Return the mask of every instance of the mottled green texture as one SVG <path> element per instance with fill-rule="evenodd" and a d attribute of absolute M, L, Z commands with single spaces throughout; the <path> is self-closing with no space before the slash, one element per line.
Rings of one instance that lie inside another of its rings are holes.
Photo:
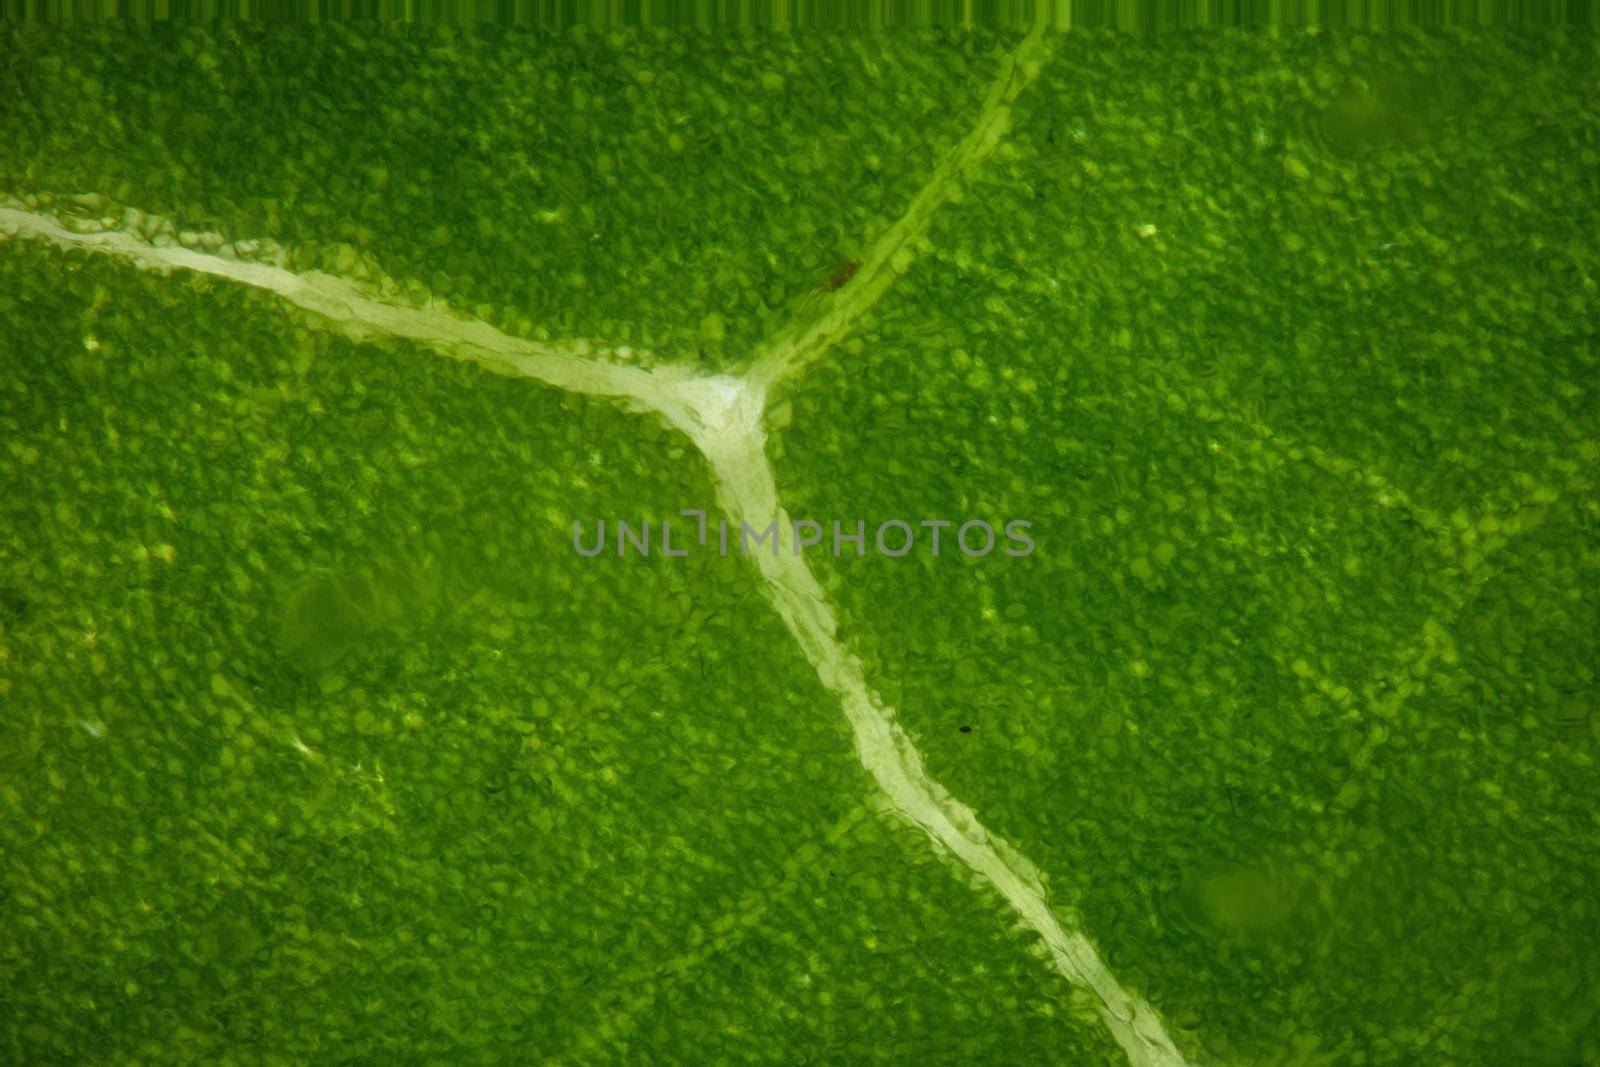
<path fill-rule="evenodd" d="M 771 35 L 644 30 L 535 35 L 489 29 L 468 35 L 414 27 L 229 27 L 214 35 L 162 25 L 136 37 L 103 23 L 66 31 L 10 30 L 0 46 L 0 90 L 12 103 L 0 120 L 0 187 L 8 191 L 95 192 L 230 238 L 270 237 L 294 247 L 305 264 L 348 272 L 364 260 L 513 332 L 587 336 L 717 367 L 735 360 L 846 259 L 869 232 L 899 214 L 993 69 L 994 40 L 983 35 L 906 33 L 888 48 L 880 37 L 831 34 Z M 720 332 L 701 329 L 708 313 L 727 323 Z"/>
<path fill-rule="evenodd" d="M 1111 967 L 1223 1062 L 1282 1063 L 1296 1040 L 1340 1063 L 1570 1063 L 1599 1055 L 1596 758 L 1600 647 L 1596 286 L 1600 219 L 1591 42 L 1322 36 L 1288 41 L 1224 36 L 1067 44 L 1024 104 L 1010 160 L 986 170 L 930 233 L 931 250 L 861 329 L 792 391 L 778 466 L 780 487 L 796 515 L 1033 520 L 1039 551 L 1028 559 L 825 560 L 852 639 L 943 781 L 1076 898 Z"/>
<path fill-rule="evenodd" d="M 1006 143 L 942 211 L 882 305 L 776 400 L 772 446 L 785 507 L 819 519 L 1028 518 L 1040 549 L 1029 559 L 814 559 L 867 676 L 912 732 L 936 777 L 1038 866 L 1124 983 L 1151 1001 L 1196 1064 L 1552 1064 L 1600 1058 L 1595 994 L 1600 521 L 1596 508 L 1596 52 L 1588 38 L 1299 34 L 1067 38 L 1018 104 Z M 997 898 L 877 806 L 839 711 L 739 560 L 575 559 L 571 519 L 665 517 L 712 501 L 711 473 L 689 443 L 653 418 L 450 362 L 408 343 L 352 343 L 259 290 L 0 239 L 0 1061 L 28 1063 L 583 1062 L 1124 1063 Z M 972 35 L 471 34 L 350 28 L 183 30 L 8 30 L 0 55 L 0 194 L 100 195 L 190 228 L 281 242 L 306 267 L 417 285 L 512 332 L 648 347 L 658 359 L 737 366 L 759 338 L 824 305 L 812 293 L 883 231 L 970 122 L 1008 40 Z"/>
<path fill-rule="evenodd" d="M 259 293 L 0 244 L 6 287 L 3 477 L 5 617 L 0 975 L 6 1002 L 0 1048 L 6 1062 L 299 1062 L 386 1059 L 496 1063 L 553 1057 L 763 1060 L 786 1049 L 886 1063 L 905 1055 L 991 1061 L 1027 1046 L 1065 1061 L 1105 1055 L 1099 1028 L 1064 1018 L 1063 995 L 992 900 L 967 888 L 911 833 L 874 816 L 841 719 L 735 559 L 574 561 L 565 517 L 670 512 L 710 494 L 695 454 L 650 420 L 445 362 L 431 353 L 329 340 Z"/>

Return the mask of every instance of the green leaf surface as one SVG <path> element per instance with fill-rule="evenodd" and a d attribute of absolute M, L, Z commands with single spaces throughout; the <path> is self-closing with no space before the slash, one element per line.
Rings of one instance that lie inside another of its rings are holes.
<path fill-rule="evenodd" d="M 129 25 L 3 28 L 0 67 L 0 787 L 0 1061 L 22 1063 L 1551 1064 L 1600 1062 L 1596 745 L 1600 743 L 1600 563 L 1595 42 L 1575 33 L 882 34 Z M 684 508 L 730 523 L 814 519 L 823 544 L 746 559 L 696 542 Z M 572 525 L 671 520 L 684 556 L 575 552 Z M 980 518 L 1002 533 L 993 552 L 969 556 L 957 528 Z M 885 521 L 909 525 L 913 550 L 897 558 L 873 543 Z M 866 529 L 864 551 L 830 552 L 832 522 Z M 1009 521 L 1027 521 L 1031 552 L 1007 554 Z M 937 557 L 923 520 L 948 520 Z"/>

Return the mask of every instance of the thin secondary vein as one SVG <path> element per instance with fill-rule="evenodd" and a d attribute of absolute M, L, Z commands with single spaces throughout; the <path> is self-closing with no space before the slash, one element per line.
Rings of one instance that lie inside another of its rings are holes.
<path fill-rule="evenodd" d="M 832 825 L 820 842 L 810 842 L 788 856 L 779 867 L 780 876 L 773 884 L 744 892 L 732 907 L 708 925 L 711 935 L 680 955 L 662 963 L 636 965 L 612 983 L 610 991 L 601 995 L 602 1019 L 596 1027 L 581 1034 L 575 1052 L 587 1054 L 622 1041 L 637 1027 L 639 1015 L 653 1003 L 668 985 L 681 980 L 714 957 L 729 950 L 756 926 L 779 898 L 791 892 L 796 882 L 872 813 L 865 800 L 854 805 Z M 563 1063 L 568 1057 L 558 1054 L 553 1062 Z"/>
<path fill-rule="evenodd" d="M 832 296 L 822 317 L 780 333 L 759 348 L 747 378 L 763 397 L 776 382 L 817 358 L 846 334 L 860 317 L 881 299 L 895 279 L 907 268 L 914 243 L 924 234 L 938 208 L 950 197 L 966 174 L 996 151 L 1011 124 L 1013 103 L 1043 67 L 1051 44 L 1041 20 L 1004 62 L 971 129 L 946 153 L 905 211 L 867 251 L 853 277 Z"/>
<path fill-rule="evenodd" d="M 1493 543 L 1464 555 L 1460 576 L 1466 582 L 1461 588 L 1445 592 L 1448 609 L 1425 620 L 1417 639 L 1407 648 L 1421 648 L 1416 654 L 1403 656 L 1400 663 L 1365 688 L 1368 702 L 1359 722 L 1396 724 L 1406 701 L 1424 689 L 1440 663 L 1454 667 L 1460 660 L 1451 633 L 1487 583 L 1492 558 L 1505 552 L 1513 541 L 1540 526 L 1539 516 L 1520 521 L 1516 517 L 1558 500 L 1561 491 L 1541 485 L 1499 515 L 1495 524 L 1500 533 Z M 1392 732 L 1387 728 L 1370 730 L 1349 761 L 1351 768 L 1328 805 L 1330 810 L 1348 809 L 1361 794 L 1360 780 Z M 1594 483 L 1578 469 L 1562 485 L 1567 492 L 1585 492 Z"/>

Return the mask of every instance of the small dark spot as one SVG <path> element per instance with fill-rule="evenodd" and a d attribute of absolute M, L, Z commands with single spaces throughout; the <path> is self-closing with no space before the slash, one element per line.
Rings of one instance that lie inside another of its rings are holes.
<path fill-rule="evenodd" d="M 838 266 L 830 277 L 826 287 L 829 292 L 839 289 L 853 278 L 859 269 L 860 265 L 859 261 L 852 260 Z"/>
<path fill-rule="evenodd" d="M 969 733 L 972 731 L 972 727 L 969 725 L 963 725 L 959 727 L 960 732 L 964 733 Z"/>

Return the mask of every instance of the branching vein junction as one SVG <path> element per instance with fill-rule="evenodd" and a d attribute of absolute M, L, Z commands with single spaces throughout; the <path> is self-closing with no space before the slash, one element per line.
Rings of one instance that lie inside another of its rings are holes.
<path fill-rule="evenodd" d="M 776 520 L 782 541 L 776 553 L 755 553 L 768 598 L 826 687 L 838 699 L 853 730 L 860 762 L 895 809 L 948 853 L 992 886 L 1042 940 L 1056 969 L 1087 995 L 1134 1067 L 1181 1067 L 1185 1062 L 1150 1004 L 1118 983 L 1072 913 L 1051 906 L 1037 872 L 1025 857 L 986 830 L 972 810 L 955 799 L 929 775 L 916 748 L 839 636 L 835 610 L 801 554 L 792 551 L 793 528 L 780 503 L 773 469 L 766 453 L 762 416 L 770 388 L 814 360 L 840 339 L 906 269 L 933 215 L 971 170 L 993 154 L 1010 126 L 1012 105 L 1044 64 L 1048 45 L 1038 27 L 1005 60 L 970 131 L 946 153 L 907 210 L 871 247 L 854 277 L 836 293 L 821 318 L 777 336 L 760 348 L 745 374 L 708 376 L 671 363 L 644 369 L 606 360 L 603 352 L 589 342 L 541 343 L 518 338 L 438 304 L 417 308 L 379 298 L 338 277 L 148 240 L 119 228 L 86 232 L 23 206 L 0 207 L 0 237 L 19 236 L 109 254 L 146 270 L 197 272 L 268 291 L 351 335 L 401 337 L 500 374 L 529 378 L 563 390 L 617 398 L 636 410 L 655 412 L 688 436 L 708 459 L 718 483 L 718 501 L 730 521 L 762 529 Z"/>

